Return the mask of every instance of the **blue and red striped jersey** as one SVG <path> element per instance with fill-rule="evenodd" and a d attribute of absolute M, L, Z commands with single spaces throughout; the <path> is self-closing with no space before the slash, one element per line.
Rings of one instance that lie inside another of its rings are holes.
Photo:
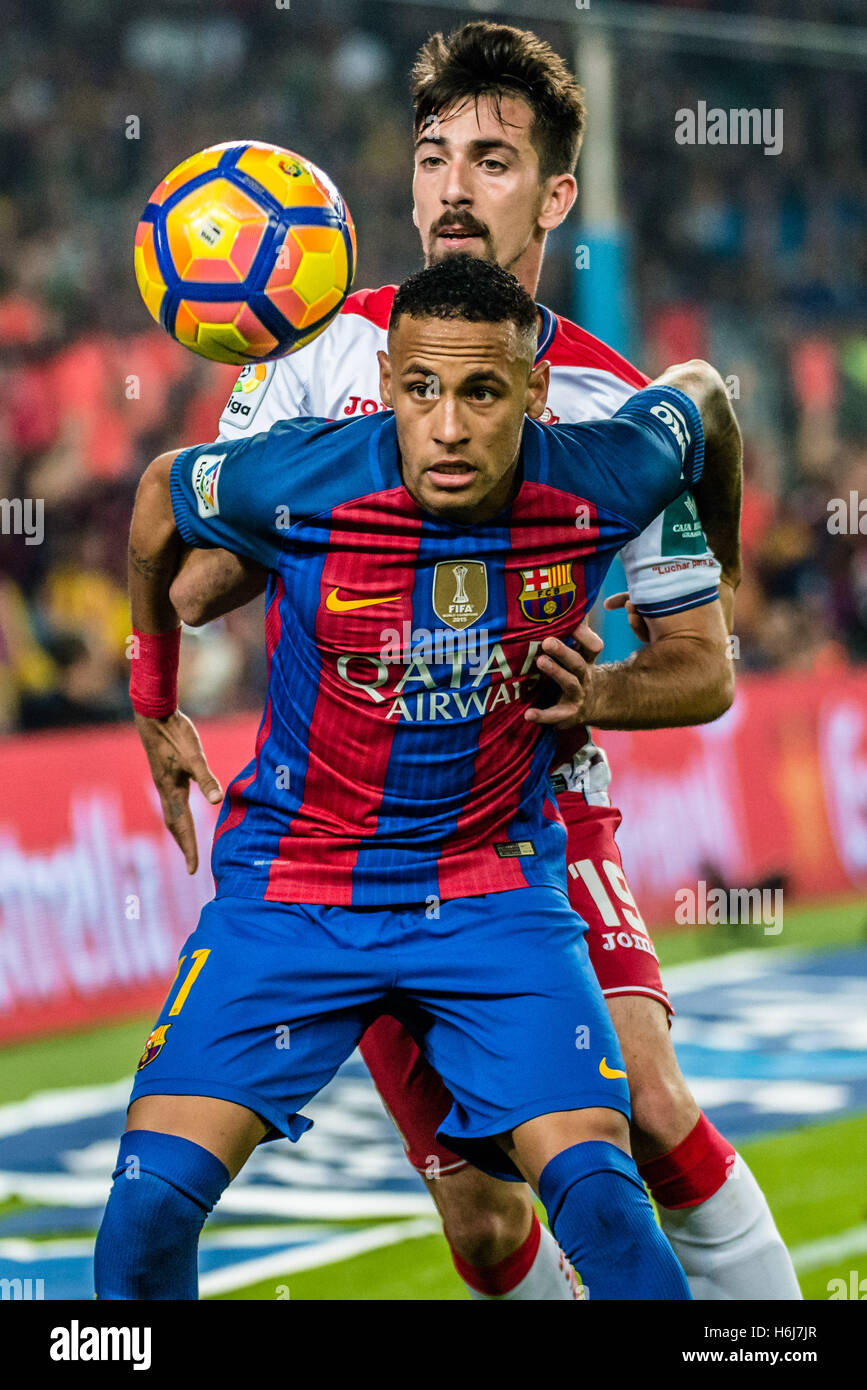
<path fill-rule="evenodd" d="M 177 528 L 188 545 L 226 547 L 271 569 L 267 603 L 268 694 L 253 759 L 229 787 L 215 833 L 212 862 L 218 895 L 355 906 L 424 903 L 542 884 L 562 886 L 565 831 L 548 783 L 556 734 L 523 718 L 528 703 L 553 704 L 560 691 L 535 666 L 542 640 L 550 634 L 566 640 L 593 603 L 613 555 L 700 476 L 704 449 L 700 416 L 691 399 L 670 387 L 651 387 L 635 395 L 609 420 L 546 427 L 525 420 L 516 496 L 495 518 L 467 525 L 438 518 L 417 505 L 401 481 L 395 417 L 388 413 L 342 423 L 288 419 L 253 437 L 186 449 L 174 461 L 170 486 Z"/>

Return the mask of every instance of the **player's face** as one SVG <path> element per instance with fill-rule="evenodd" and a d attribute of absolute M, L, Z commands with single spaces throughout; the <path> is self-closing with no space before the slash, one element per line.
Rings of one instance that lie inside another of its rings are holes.
<path fill-rule="evenodd" d="M 535 279 L 545 234 L 562 221 L 574 201 L 576 184 L 571 175 L 558 175 L 540 183 L 538 154 L 529 137 L 534 113 L 520 97 L 505 97 L 501 103 L 501 122 L 489 97 L 474 103 L 471 99 L 446 114 L 431 118 L 416 140 L 413 219 L 421 235 L 426 264 L 434 263 L 453 253 L 462 252 L 496 262 L 525 280 L 522 271 L 532 266 Z"/>
<path fill-rule="evenodd" d="M 507 504 L 514 489 L 525 412 L 536 419 L 544 412 L 548 381 L 548 363 L 533 368 L 530 348 L 513 324 L 476 324 L 463 320 L 417 319 L 404 315 L 390 331 L 388 355 L 379 352 L 382 400 L 395 411 L 404 485 L 418 504 L 434 514 L 467 524 L 491 518 Z"/>

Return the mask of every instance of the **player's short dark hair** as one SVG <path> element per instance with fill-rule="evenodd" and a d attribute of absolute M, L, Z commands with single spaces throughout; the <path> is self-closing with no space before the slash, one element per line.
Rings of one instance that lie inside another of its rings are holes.
<path fill-rule="evenodd" d="M 496 263 L 466 254 L 454 254 L 410 276 L 397 289 L 390 314 L 389 329 L 404 315 L 416 318 L 459 319 L 479 323 L 496 323 L 511 322 L 534 346 L 537 333 L 537 307 L 534 300 L 513 275 Z"/>
<path fill-rule="evenodd" d="M 586 114 L 583 91 L 563 59 L 546 42 L 530 31 L 487 21 L 473 21 L 445 35 L 435 32 L 421 48 L 412 72 L 411 89 L 417 135 L 435 116 L 442 115 L 471 98 L 477 105 L 482 96 L 490 96 L 499 119 L 504 96 L 522 96 L 534 114 L 530 135 L 539 157 L 540 179 L 574 171 L 583 137 Z"/>

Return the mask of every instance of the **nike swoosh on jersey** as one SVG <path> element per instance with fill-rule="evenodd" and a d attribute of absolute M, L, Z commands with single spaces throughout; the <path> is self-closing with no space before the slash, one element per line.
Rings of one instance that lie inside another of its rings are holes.
<path fill-rule="evenodd" d="M 398 600 L 402 595 L 391 595 L 369 599 L 343 599 L 339 597 L 339 587 L 335 587 L 328 594 L 326 600 L 326 608 L 332 612 L 346 612 Z"/>
<path fill-rule="evenodd" d="M 627 1074 L 626 1071 L 610 1068 L 607 1064 L 607 1059 L 603 1057 L 599 1065 L 599 1071 L 602 1076 L 607 1079 L 626 1078 Z"/>

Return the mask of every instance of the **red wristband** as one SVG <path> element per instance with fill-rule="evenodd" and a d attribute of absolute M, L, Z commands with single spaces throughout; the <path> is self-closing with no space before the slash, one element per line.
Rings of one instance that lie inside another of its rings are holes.
<path fill-rule="evenodd" d="M 178 670 L 181 633 L 180 627 L 165 633 L 145 634 L 133 627 L 134 644 L 131 659 L 130 684 L 130 697 L 133 708 L 140 715 L 152 718 L 162 718 L 174 713 L 177 707 Z"/>

